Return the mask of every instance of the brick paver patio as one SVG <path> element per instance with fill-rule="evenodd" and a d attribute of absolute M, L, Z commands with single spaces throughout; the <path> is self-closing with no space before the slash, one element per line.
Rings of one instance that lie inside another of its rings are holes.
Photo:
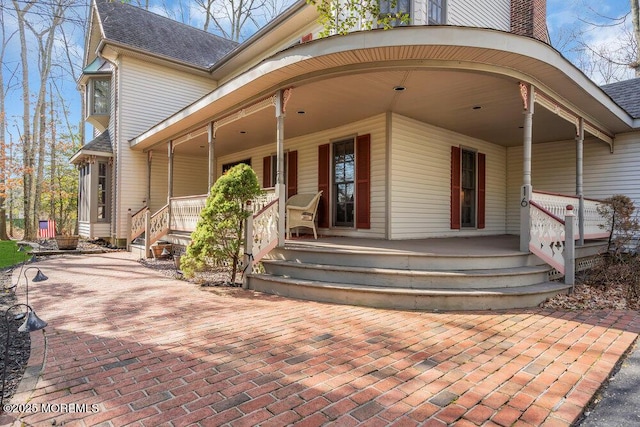
<path fill-rule="evenodd" d="M 30 285 L 30 302 L 40 317 L 48 321 L 44 370 L 35 387 L 14 397 L 11 402 L 26 411 L 12 414 L 28 425 L 133 425 L 282 426 L 357 425 L 560 426 L 573 424 L 640 332 L 640 316 L 635 312 L 551 312 L 538 309 L 500 312 L 439 313 L 396 311 L 298 301 L 235 289 L 206 288 L 156 275 L 122 252 L 102 255 L 56 257 L 37 263 L 50 280 Z M 34 333 L 35 352 L 29 365 L 38 365 L 38 343 L 43 341 L 41 333 Z"/>

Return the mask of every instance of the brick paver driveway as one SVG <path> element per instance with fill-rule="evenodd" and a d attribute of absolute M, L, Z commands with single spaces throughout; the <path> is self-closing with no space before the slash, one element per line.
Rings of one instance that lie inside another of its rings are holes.
<path fill-rule="evenodd" d="M 569 425 L 575 421 L 636 338 L 640 317 L 634 312 L 548 312 L 537 309 L 503 312 L 439 313 L 396 311 L 298 301 L 235 289 L 207 288 L 158 276 L 121 252 L 102 255 L 52 257 L 37 264 L 50 280 L 30 285 L 30 302 L 41 318 L 47 320 L 45 368 L 22 414 L 13 413 L 28 425 L 174 425 L 284 426 L 347 425 Z M 25 404 L 29 396 L 24 393 L 13 399 L 12 404 Z M 38 364 L 38 350 L 29 364 Z"/>

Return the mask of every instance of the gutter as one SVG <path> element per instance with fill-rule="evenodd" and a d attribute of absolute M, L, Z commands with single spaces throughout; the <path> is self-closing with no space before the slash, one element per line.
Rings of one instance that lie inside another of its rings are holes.
<path fill-rule="evenodd" d="M 112 62 L 103 57 L 101 53 L 105 46 L 108 45 L 121 49 L 133 52 L 147 57 L 151 57 L 177 65 L 199 71 L 204 75 L 209 75 L 209 70 L 207 67 L 203 67 L 181 61 L 176 60 L 167 56 L 150 53 L 144 50 L 103 38 L 99 43 L 96 49 L 96 55 L 110 62 Z"/>

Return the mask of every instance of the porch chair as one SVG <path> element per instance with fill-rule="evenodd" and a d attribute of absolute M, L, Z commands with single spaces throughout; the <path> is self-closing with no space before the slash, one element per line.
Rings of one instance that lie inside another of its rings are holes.
<path fill-rule="evenodd" d="M 291 229 L 299 227 L 305 227 L 313 229 L 314 238 L 317 239 L 317 232 L 315 222 L 319 201 L 323 191 L 321 191 L 317 193 L 298 194 L 289 198 L 285 204 L 287 223 L 286 221 L 287 238 L 291 239 Z M 296 236 L 298 236 L 298 230 L 296 230 Z"/>

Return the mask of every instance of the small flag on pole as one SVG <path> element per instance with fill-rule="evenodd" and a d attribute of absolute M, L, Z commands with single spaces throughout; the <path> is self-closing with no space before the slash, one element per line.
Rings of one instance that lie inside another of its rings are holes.
<path fill-rule="evenodd" d="M 39 222 L 38 237 L 44 239 L 49 239 L 54 238 L 56 234 L 55 227 L 55 220 L 40 220 Z"/>

